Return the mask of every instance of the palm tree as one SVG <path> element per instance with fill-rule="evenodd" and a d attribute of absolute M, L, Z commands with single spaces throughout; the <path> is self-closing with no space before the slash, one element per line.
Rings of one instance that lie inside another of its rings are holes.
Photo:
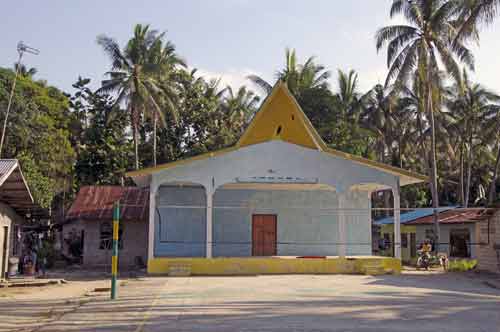
<path fill-rule="evenodd" d="M 452 41 L 456 35 L 456 31 L 452 22 L 456 14 L 456 5 L 454 1 L 438 0 L 415 1 L 401 0 L 394 0 L 391 7 L 390 14 L 391 18 L 402 13 L 408 24 L 388 26 L 378 30 L 376 34 L 376 46 L 378 51 L 387 44 L 387 63 L 389 70 L 386 81 L 386 86 L 395 81 L 398 86 L 406 85 L 411 74 L 416 72 L 424 89 L 425 101 L 424 106 L 426 115 L 429 120 L 430 126 L 431 145 L 428 158 L 430 162 L 431 185 L 430 186 L 434 211 L 434 218 L 436 242 L 439 245 L 439 229 L 437 208 L 439 204 L 437 180 L 436 143 L 435 113 L 434 106 L 435 86 L 434 82 L 439 80 L 439 63 L 443 64 L 448 74 L 459 83 L 461 80 L 460 61 L 473 70 L 473 56 L 460 40 Z"/>
<path fill-rule="evenodd" d="M 396 131 L 396 120 L 397 101 L 396 97 L 392 92 L 392 90 L 384 88 L 382 85 L 378 84 L 370 91 L 361 119 L 361 126 L 369 130 L 373 135 L 375 140 L 374 145 L 374 149 L 377 153 L 379 161 L 385 163 L 386 161 L 386 156 L 392 151 L 393 144 L 396 139 L 395 133 Z"/>
<path fill-rule="evenodd" d="M 157 83 L 150 86 L 153 88 L 159 88 L 155 93 L 160 100 L 160 104 L 153 104 L 150 112 L 146 114 L 153 118 L 153 165 L 157 166 L 157 133 L 158 119 L 163 126 L 166 126 L 165 114 L 170 114 L 177 123 L 178 117 L 178 110 L 177 110 L 179 91 L 177 72 L 179 67 L 186 67 L 185 63 L 175 52 L 175 45 L 169 41 L 163 43 L 163 33 L 150 48 L 149 53 L 149 62 L 154 65 L 158 66 L 159 70 L 156 77 Z"/>
<path fill-rule="evenodd" d="M 170 68 L 176 57 L 173 51 L 173 44 L 167 43 L 163 48 L 162 43 L 164 33 L 159 34 L 156 30 L 151 30 L 149 25 L 137 24 L 134 29 L 134 35 L 122 50 L 114 39 L 104 35 L 98 36 L 97 41 L 111 60 L 111 70 L 105 74 L 110 78 L 102 82 L 102 87 L 98 90 L 105 93 L 116 92 L 117 96 L 116 103 L 124 103 L 131 118 L 135 155 L 135 168 L 139 169 L 138 136 L 138 129 L 141 118 L 147 113 L 149 108 L 153 109 L 153 118 L 162 117 L 162 105 L 167 105 L 166 110 L 170 112 L 173 108 L 170 79 L 163 81 L 163 72 Z"/>
<path fill-rule="evenodd" d="M 237 136 L 241 135 L 246 126 L 251 120 L 257 109 L 260 98 L 253 92 L 242 86 L 235 92 L 229 85 L 225 90 L 225 92 L 221 102 L 221 107 L 227 121 L 226 125 L 234 131 Z"/>
<path fill-rule="evenodd" d="M 456 25 L 458 28 L 458 32 L 456 36 L 456 40 L 458 42 L 469 39 L 473 39 L 479 42 L 479 36 L 478 29 L 481 24 L 491 24 L 496 17 L 500 12 L 500 0 L 458 0 L 457 3 L 459 11 L 458 17 L 456 21 Z"/>
<path fill-rule="evenodd" d="M 285 67 L 277 72 L 275 76 L 279 80 L 287 82 L 288 87 L 293 94 L 299 98 L 302 92 L 308 89 L 321 87 L 328 88 L 328 80 L 330 77 L 330 72 L 325 70 L 325 67 L 321 65 L 316 65 L 314 57 L 309 57 L 304 64 L 298 64 L 295 50 L 293 49 L 286 48 L 285 53 Z M 260 88 L 267 94 L 269 94 L 272 88 L 272 84 L 269 83 L 262 78 L 256 75 L 250 75 L 246 77 Z"/>
<path fill-rule="evenodd" d="M 493 203 L 496 197 L 496 184 L 498 177 L 498 171 L 500 167 L 500 135 L 497 134 L 496 140 L 497 140 L 496 153 L 495 161 L 493 169 L 493 175 L 490 184 L 488 198 L 488 205 L 494 204 Z M 500 128 L 497 128 L 497 133 L 500 131 Z"/>
<path fill-rule="evenodd" d="M 458 129 L 460 140 L 459 144 L 462 152 L 464 148 L 467 152 L 466 159 L 467 168 L 466 173 L 463 207 L 468 207 L 470 198 L 470 194 L 472 167 L 475 157 L 477 147 L 486 145 L 491 138 L 497 136 L 492 134 L 486 128 L 490 127 L 489 123 L 496 124 L 490 120 L 495 120 L 499 111 L 500 96 L 486 89 L 479 84 L 470 82 L 466 71 L 464 71 L 463 78 L 463 85 L 459 87 L 456 83 L 450 90 L 452 99 L 448 101 L 448 107 L 455 122 L 454 126 Z M 495 125 L 492 129 L 499 129 Z M 463 183 L 462 178 L 459 183 Z M 462 191 L 464 189 L 458 188 Z"/>
<path fill-rule="evenodd" d="M 357 123 L 362 109 L 362 101 L 371 94 L 369 93 L 364 96 L 361 95 L 359 91 L 358 80 L 358 74 L 353 70 L 351 70 L 347 73 L 339 69 L 337 82 L 338 84 L 338 92 L 335 94 L 336 104 L 347 121 L 349 117 Z"/>

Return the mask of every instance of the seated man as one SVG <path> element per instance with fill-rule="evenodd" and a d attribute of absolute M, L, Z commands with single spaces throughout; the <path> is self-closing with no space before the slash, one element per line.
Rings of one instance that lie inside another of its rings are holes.
<path fill-rule="evenodd" d="M 429 239 L 425 239 L 423 244 L 421 248 L 422 254 L 429 256 L 432 251 L 432 246 Z"/>

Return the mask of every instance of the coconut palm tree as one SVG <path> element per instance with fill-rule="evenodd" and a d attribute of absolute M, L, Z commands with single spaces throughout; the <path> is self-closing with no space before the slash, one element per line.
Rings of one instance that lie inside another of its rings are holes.
<path fill-rule="evenodd" d="M 500 0 L 458 0 L 456 3 L 459 9 L 458 16 L 456 23 L 458 30 L 456 37 L 456 41 L 460 42 L 469 39 L 473 39 L 479 42 L 479 27 L 484 24 L 487 25 L 491 24 L 500 12 Z"/>
<path fill-rule="evenodd" d="M 395 135 L 397 122 L 396 114 L 397 106 L 397 99 L 392 90 L 384 88 L 381 84 L 377 84 L 369 93 L 365 107 L 360 120 L 361 126 L 369 130 L 373 135 L 375 140 L 374 145 L 374 149 L 377 153 L 378 158 L 380 162 L 387 162 L 386 156 L 392 152 L 393 144 L 396 139 Z"/>
<path fill-rule="evenodd" d="M 176 53 L 174 44 L 169 41 L 163 42 L 163 33 L 153 44 L 148 52 L 149 54 L 149 63 L 158 66 L 158 71 L 156 79 L 156 84 L 151 85 L 152 89 L 160 88 L 154 92 L 161 103 L 157 104 L 152 103 L 151 107 L 146 115 L 153 119 L 153 165 L 156 166 L 157 162 L 157 135 L 158 119 L 163 126 L 166 126 L 165 114 L 170 114 L 177 123 L 178 117 L 178 103 L 179 89 L 177 73 L 179 68 L 187 67 L 185 63 Z"/>
<path fill-rule="evenodd" d="M 336 103 L 341 112 L 346 119 L 347 120 L 349 118 L 357 123 L 362 110 L 362 102 L 370 96 L 370 92 L 363 96 L 359 91 L 358 80 L 358 75 L 353 69 L 348 72 L 345 72 L 339 69 L 337 82 L 338 86 L 338 91 L 335 95 Z"/>
<path fill-rule="evenodd" d="M 155 117 L 159 117 L 162 112 L 162 105 L 167 105 L 166 110 L 173 110 L 171 95 L 164 80 L 164 72 L 169 68 L 176 58 L 173 52 L 173 45 L 167 43 L 164 47 L 162 43 L 165 34 L 150 29 L 149 25 L 137 24 L 134 29 L 134 35 L 122 50 L 115 40 L 105 35 L 98 36 L 97 41 L 111 60 L 111 70 L 105 74 L 110 78 L 103 81 L 99 91 L 106 93 L 115 92 L 117 96 L 116 102 L 125 104 L 131 118 L 135 155 L 135 168 L 139 169 L 138 139 L 138 129 L 141 119 L 151 108 Z"/>
<path fill-rule="evenodd" d="M 424 89 L 425 100 L 424 105 L 426 115 L 429 120 L 431 142 L 431 146 L 428 152 L 431 180 L 430 186 L 434 211 L 434 216 L 436 243 L 439 243 L 439 229 L 437 209 L 439 205 L 437 181 L 436 140 L 435 113 L 434 107 L 435 83 L 439 78 L 440 62 L 452 78 L 458 82 L 462 82 L 459 61 L 473 70 L 473 55 L 460 40 L 452 41 L 456 35 L 453 21 L 456 16 L 456 5 L 455 1 L 437 0 L 415 1 L 401 0 L 394 0 L 391 7 L 390 16 L 402 15 L 408 23 L 383 27 L 376 32 L 376 45 L 378 52 L 387 45 L 387 65 L 389 69 L 386 81 L 386 86 L 394 82 L 399 86 L 405 85 L 408 81 L 410 76 L 416 72 Z"/>
<path fill-rule="evenodd" d="M 500 113 L 499 116 L 496 118 L 494 131 L 493 131 L 496 142 L 496 153 L 495 162 L 493 168 L 492 177 L 489 188 L 488 198 L 488 205 L 492 205 L 496 197 L 496 184 L 498 177 L 498 173 L 500 166 Z"/>
<path fill-rule="evenodd" d="M 499 114 L 500 96 L 488 90 L 479 84 L 471 82 L 466 71 L 464 70 L 462 86 L 455 85 L 450 88 L 450 97 L 447 105 L 450 112 L 455 121 L 454 125 L 457 129 L 460 139 L 460 149 L 462 159 L 464 149 L 466 152 L 466 160 L 467 168 L 465 176 L 464 198 L 463 203 L 464 207 L 468 207 L 470 200 L 470 195 L 472 167 L 476 158 L 476 149 L 491 143 L 491 139 L 496 137 L 495 133 L 498 128 L 496 121 Z M 460 184 L 464 183 L 463 179 L 460 179 Z M 459 188 L 460 192 L 464 189 Z"/>
<path fill-rule="evenodd" d="M 221 102 L 221 108 L 227 120 L 227 125 L 234 130 L 238 136 L 242 134 L 243 130 L 250 121 L 255 113 L 257 109 L 260 98 L 252 91 L 243 86 L 239 88 L 236 92 L 229 86 L 225 90 L 225 92 Z"/>
<path fill-rule="evenodd" d="M 322 87 L 328 87 L 328 80 L 330 77 L 330 72 L 325 70 L 324 66 L 316 64 L 314 57 L 309 57 L 302 65 L 297 62 L 296 50 L 292 49 L 286 48 L 285 53 L 285 67 L 276 73 L 276 79 L 287 82 L 288 87 L 293 94 L 299 98 L 302 92 L 308 89 Z M 267 94 L 269 94 L 273 86 L 262 78 L 256 75 L 250 75 L 246 77 L 260 88 Z"/>

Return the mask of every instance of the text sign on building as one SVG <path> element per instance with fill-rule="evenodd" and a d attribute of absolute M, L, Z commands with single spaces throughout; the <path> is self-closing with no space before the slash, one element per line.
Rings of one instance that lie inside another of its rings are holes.
<path fill-rule="evenodd" d="M 304 184 L 316 184 L 319 182 L 318 178 L 308 177 L 295 177 L 281 176 L 277 177 L 269 176 L 257 176 L 253 177 L 239 177 L 235 179 L 239 183 L 271 183 Z"/>

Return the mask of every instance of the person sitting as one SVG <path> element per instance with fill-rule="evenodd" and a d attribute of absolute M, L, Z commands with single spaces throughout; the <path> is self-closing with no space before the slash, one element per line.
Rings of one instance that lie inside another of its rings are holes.
<path fill-rule="evenodd" d="M 423 244 L 421 248 L 422 254 L 429 256 L 432 251 L 432 246 L 429 239 L 425 239 Z"/>

